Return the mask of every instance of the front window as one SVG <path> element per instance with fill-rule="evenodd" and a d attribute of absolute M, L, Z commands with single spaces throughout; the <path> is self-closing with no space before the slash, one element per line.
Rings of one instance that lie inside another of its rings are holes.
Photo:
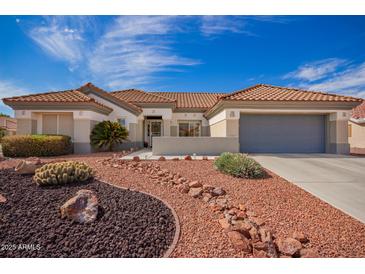
<path fill-rule="evenodd" d="M 182 121 L 180 122 L 179 123 L 179 136 L 182 137 L 193 137 L 200 136 L 201 134 L 201 125 L 200 121 Z"/>
<path fill-rule="evenodd" d="M 118 122 L 121 126 L 126 127 L 126 119 L 124 118 L 120 118 L 119 117 Z"/>

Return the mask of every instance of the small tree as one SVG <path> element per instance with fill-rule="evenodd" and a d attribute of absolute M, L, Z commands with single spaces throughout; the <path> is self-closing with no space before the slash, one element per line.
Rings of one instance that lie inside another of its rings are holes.
<path fill-rule="evenodd" d="M 115 144 L 119 144 L 126 140 L 128 136 L 128 132 L 126 128 L 117 122 L 109 121 L 104 121 L 95 125 L 91 133 L 90 137 L 91 145 L 97 148 L 107 147 L 109 151 L 113 151 L 113 147 Z"/>

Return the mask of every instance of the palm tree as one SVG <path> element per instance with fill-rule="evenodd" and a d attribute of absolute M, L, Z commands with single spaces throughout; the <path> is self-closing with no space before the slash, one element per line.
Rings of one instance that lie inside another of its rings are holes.
<path fill-rule="evenodd" d="M 121 143 L 126 140 L 127 140 L 128 132 L 126 128 L 117 122 L 109 121 L 104 121 L 95 125 L 90 135 L 91 145 L 97 148 L 107 147 L 109 151 L 113 151 L 113 145 Z"/>

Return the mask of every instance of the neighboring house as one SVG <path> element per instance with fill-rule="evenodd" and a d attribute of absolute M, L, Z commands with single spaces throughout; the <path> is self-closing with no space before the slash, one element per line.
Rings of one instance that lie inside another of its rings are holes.
<path fill-rule="evenodd" d="M 186 153 L 209 154 L 216 154 L 224 151 L 258 153 L 349 153 L 348 134 L 347 127 L 351 109 L 362 103 L 362 99 L 350 97 L 261 84 L 231 93 L 173 92 L 147 92 L 135 89 L 107 92 L 89 83 L 77 89 L 22 96 L 3 99 L 3 102 L 14 109 L 18 125 L 18 134 L 65 134 L 72 137 L 76 153 L 86 153 L 92 151 L 89 141 L 89 135 L 94 125 L 103 120 L 117 120 L 129 130 L 129 146 L 140 147 L 144 145 L 153 146 L 153 153 L 162 155 Z"/>
<path fill-rule="evenodd" d="M 4 129 L 6 131 L 6 135 L 14 135 L 16 134 L 17 124 L 16 119 L 10 117 L 4 116 L 0 116 L 0 128 Z"/>
<path fill-rule="evenodd" d="M 349 129 L 349 141 L 351 153 L 356 154 L 365 154 L 365 100 L 362 104 L 353 109 L 352 115 L 348 125 Z"/>

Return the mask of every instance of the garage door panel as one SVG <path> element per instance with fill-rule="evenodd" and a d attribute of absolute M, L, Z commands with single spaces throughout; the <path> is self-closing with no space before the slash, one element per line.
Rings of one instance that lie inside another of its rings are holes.
<path fill-rule="evenodd" d="M 323 115 L 256 115 L 242 114 L 240 118 L 240 149 L 242 152 L 265 153 L 321 153 L 325 151 L 325 120 Z"/>

